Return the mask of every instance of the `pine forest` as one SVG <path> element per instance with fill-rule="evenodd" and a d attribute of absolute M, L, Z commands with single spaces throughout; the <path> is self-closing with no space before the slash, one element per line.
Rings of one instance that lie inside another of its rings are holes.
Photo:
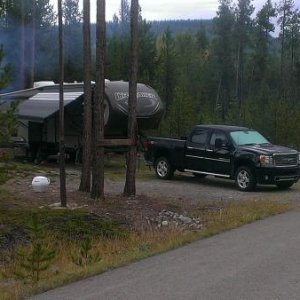
<path fill-rule="evenodd" d="M 242 125 L 257 129 L 274 142 L 300 149 L 300 13 L 293 0 L 267 0 L 260 10 L 256 10 L 251 0 L 220 0 L 216 16 L 213 20 L 189 20 L 149 21 L 143 18 L 143 7 L 140 7 L 139 24 L 139 55 L 138 82 L 145 83 L 156 89 L 165 105 L 166 112 L 157 132 L 145 133 L 171 137 L 178 137 L 186 135 L 193 124 L 212 123 Z M 58 36 L 57 14 L 49 0 L 6 0 L 0 2 L 0 75 L 9 70 L 9 76 L 0 76 L 6 80 L 0 83 L 1 93 L 21 89 L 33 87 L 33 81 L 52 80 L 58 83 L 59 75 L 57 34 Z M 106 45 L 107 49 L 105 77 L 110 80 L 129 80 L 130 22 L 130 5 L 128 0 L 120 0 L 120 9 L 107 24 Z M 65 57 L 65 82 L 83 82 L 83 22 L 78 0 L 64 0 L 63 5 Z M 93 80 L 95 80 L 96 44 L 95 34 L 96 25 L 91 23 Z"/>

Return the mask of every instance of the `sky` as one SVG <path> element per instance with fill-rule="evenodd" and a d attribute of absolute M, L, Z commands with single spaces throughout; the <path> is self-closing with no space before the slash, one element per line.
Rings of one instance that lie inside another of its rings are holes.
<path fill-rule="evenodd" d="M 142 16 L 149 21 L 154 20 L 179 19 L 210 19 L 215 17 L 218 6 L 218 0 L 140 0 L 139 3 L 142 9 Z M 118 13 L 120 5 L 121 0 L 106 0 L 106 19 L 111 20 L 114 13 Z M 96 19 L 96 0 L 90 0 L 92 9 L 91 10 L 91 17 L 93 23 Z M 258 11 L 267 0 L 253 0 L 253 5 Z M 300 0 L 294 0 L 295 6 L 300 9 Z M 58 0 L 49 0 L 56 6 Z M 82 4 L 83 0 L 79 0 L 79 3 Z M 277 2 L 280 0 L 273 0 L 273 2 Z"/>

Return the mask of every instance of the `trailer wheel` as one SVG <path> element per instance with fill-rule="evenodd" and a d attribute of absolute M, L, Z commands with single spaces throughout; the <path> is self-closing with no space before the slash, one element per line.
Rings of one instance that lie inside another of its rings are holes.
<path fill-rule="evenodd" d="M 159 179 L 169 179 L 173 176 L 174 172 L 174 170 L 171 165 L 168 159 L 164 157 L 159 157 L 155 162 L 155 170 L 156 174 Z"/>

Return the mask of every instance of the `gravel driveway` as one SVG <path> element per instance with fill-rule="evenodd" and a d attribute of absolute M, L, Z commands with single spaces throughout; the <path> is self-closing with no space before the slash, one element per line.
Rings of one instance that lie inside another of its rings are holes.
<path fill-rule="evenodd" d="M 158 179 L 154 176 L 150 180 L 144 181 L 138 180 L 136 185 L 137 189 L 137 194 L 146 194 L 150 196 L 158 197 L 163 195 L 163 197 L 181 200 L 188 200 L 193 202 L 204 201 L 231 200 L 263 199 L 282 200 L 286 200 L 288 201 L 300 199 L 300 183 L 298 183 L 288 190 L 282 191 L 275 186 L 257 186 L 256 190 L 252 192 L 242 192 L 236 189 L 234 182 L 235 181 L 216 178 L 209 176 L 204 179 L 200 179 L 188 174 L 176 173 L 172 180 L 162 180 Z M 105 187 L 106 192 L 122 194 L 124 182 L 107 181 Z"/>
<path fill-rule="evenodd" d="M 151 173 L 147 174 L 146 178 L 138 179 L 136 183 L 137 195 L 146 195 L 157 199 L 161 198 L 187 202 L 189 204 L 196 204 L 200 202 L 227 200 L 254 200 L 265 199 L 287 201 L 295 201 L 300 200 L 300 182 L 294 185 L 288 190 L 283 191 L 278 190 L 276 186 L 257 186 L 256 190 L 252 192 L 241 192 L 236 188 L 233 180 L 220 179 L 209 176 L 203 179 L 196 178 L 192 174 L 176 172 L 172 180 L 165 180 L 157 179 L 155 175 Z M 28 176 L 22 179 L 18 178 L 12 179 L 5 185 L 7 189 L 17 194 L 21 194 L 29 201 L 30 199 L 50 197 L 49 202 L 56 198 L 59 199 L 59 180 L 57 171 L 54 171 L 54 175 L 50 175 L 51 179 L 51 183 L 49 189 L 49 193 L 38 195 L 32 191 L 31 185 L 32 177 Z M 122 195 L 125 183 L 125 179 L 121 179 L 111 180 L 106 178 L 105 183 L 105 194 L 114 195 Z M 80 177 L 80 173 L 79 169 L 70 168 L 67 172 L 67 186 L 68 192 L 74 192 L 78 191 Z M 25 196 L 28 194 L 27 199 Z"/>

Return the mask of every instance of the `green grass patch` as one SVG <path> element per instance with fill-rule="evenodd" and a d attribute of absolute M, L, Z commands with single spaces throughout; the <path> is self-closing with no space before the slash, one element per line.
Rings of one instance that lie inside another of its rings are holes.
<path fill-rule="evenodd" d="M 38 214 L 41 225 L 45 227 L 46 234 L 56 240 L 79 241 L 88 236 L 92 238 L 113 238 L 126 236 L 127 232 L 119 227 L 118 224 L 103 219 L 84 210 L 62 210 L 40 209 L 24 209 L 26 208 L 8 209 L 0 205 L 0 224 L 6 224 L 0 227 L 0 240 L 5 238 L 12 230 L 19 230 L 21 233 L 26 232 L 31 220 L 32 215 Z"/>
<path fill-rule="evenodd" d="M 291 204 L 260 200 L 261 201 L 229 202 L 217 202 L 212 204 L 200 205 L 193 210 L 193 216 L 199 218 L 203 221 L 203 229 L 198 231 L 182 231 L 171 229 L 150 230 L 142 233 L 124 231 L 117 225 L 93 215 L 84 210 L 71 211 L 67 210 L 52 210 L 46 209 L 21 211 L 21 209 L 1 210 L 0 219 L 0 224 L 7 222 L 15 228 L 23 228 L 26 234 L 31 214 L 38 212 L 40 222 L 46 228 L 47 242 L 57 254 L 52 266 L 47 271 L 45 277 L 33 286 L 26 285 L 19 280 L 14 279 L 13 272 L 20 263 L 16 256 L 10 255 L 0 276 L 0 299 L 21 299 L 28 295 L 52 288 L 89 276 L 103 272 L 109 269 L 121 266 L 140 259 L 176 248 L 201 238 L 207 237 L 266 217 L 284 212 L 292 208 Z M 93 261 L 93 256 L 98 257 L 93 264 L 87 264 L 83 267 L 72 262 L 72 257 L 79 257 L 82 243 L 88 237 L 91 241 L 89 256 Z M 30 247 L 30 241 L 22 247 Z"/>
<path fill-rule="evenodd" d="M 31 163 L 19 163 L 12 160 L 10 160 L 6 162 L 0 162 L 0 185 L 4 184 L 8 180 L 17 176 L 18 177 L 25 177 L 34 174 L 47 174 L 53 172 L 50 167 L 39 165 L 35 165 Z"/>

